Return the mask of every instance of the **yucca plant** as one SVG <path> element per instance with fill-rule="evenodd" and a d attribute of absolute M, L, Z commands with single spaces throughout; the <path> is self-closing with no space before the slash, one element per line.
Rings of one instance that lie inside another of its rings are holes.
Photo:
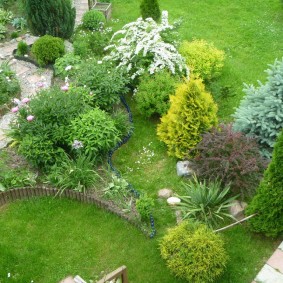
<path fill-rule="evenodd" d="M 227 196 L 230 190 L 230 186 L 226 186 L 222 189 L 219 181 L 215 181 L 207 183 L 205 182 L 207 181 L 199 182 L 195 176 L 187 183 L 183 183 L 185 190 L 187 194 L 184 196 L 178 196 L 181 200 L 180 204 L 177 205 L 176 208 L 181 210 L 183 219 L 190 219 L 198 221 L 206 224 L 211 228 L 215 228 L 222 222 L 226 219 L 230 218 L 234 219 L 234 217 L 228 213 L 228 209 L 237 196 L 232 197 L 228 198 Z"/>

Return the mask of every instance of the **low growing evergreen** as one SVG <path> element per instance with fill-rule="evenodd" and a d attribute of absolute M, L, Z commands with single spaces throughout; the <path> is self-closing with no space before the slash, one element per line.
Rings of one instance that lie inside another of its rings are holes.
<path fill-rule="evenodd" d="M 276 237 L 281 233 L 283 233 L 283 170 L 282 172 L 283 164 L 283 131 L 278 138 L 273 150 L 272 160 L 269 166 L 265 172 L 263 180 L 258 188 L 257 193 L 249 205 L 246 210 L 247 214 L 252 214 L 257 213 L 257 215 L 250 220 L 250 223 L 252 230 L 263 233 L 268 236 Z"/>

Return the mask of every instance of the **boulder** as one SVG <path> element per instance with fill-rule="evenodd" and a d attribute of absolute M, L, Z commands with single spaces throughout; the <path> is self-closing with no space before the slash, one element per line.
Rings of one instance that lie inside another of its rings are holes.
<path fill-rule="evenodd" d="M 158 191 L 158 197 L 160 198 L 164 198 L 166 199 L 172 196 L 173 192 L 171 189 L 165 188 Z"/>
<path fill-rule="evenodd" d="M 229 209 L 230 214 L 235 218 L 238 220 L 240 220 L 244 218 L 245 217 L 244 212 L 245 208 L 247 207 L 247 203 L 236 200 L 234 200 L 231 207 Z"/>
<path fill-rule="evenodd" d="M 189 176 L 193 174 L 194 172 L 192 168 L 190 167 L 192 167 L 192 163 L 188 161 L 178 161 L 176 166 L 177 170 L 177 175 L 180 176 Z"/>

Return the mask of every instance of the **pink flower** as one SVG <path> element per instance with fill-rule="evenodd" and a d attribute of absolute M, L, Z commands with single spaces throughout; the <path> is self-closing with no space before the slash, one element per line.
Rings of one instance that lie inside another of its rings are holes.
<path fill-rule="evenodd" d="M 22 101 L 22 103 L 27 103 L 31 100 L 28 98 L 23 98 Z"/>
<path fill-rule="evenodd" d="M 61 88 L 62 91 L 68 91 L 69 89 L 68 85 L 63 85 Z"/>
<path fill-rule="evenodd" d="M 37 87 L 41 88 L 45 86 L 45 83 L 40 81 L 36 83 Z"/>
<path fill-rule="evenodd" d="M 30 116 L 27 116 L 26 120 L 30 122 L 30 121 L 34 120 L 34 116 L 32 115 L 28 115 Z"/>
<path fill-rule="evenodd" d="M 19 107 L 17 105 L 15 108 L 14 106 L 11 110 L 12 113 L 15 113 L 19 111 Z"/>

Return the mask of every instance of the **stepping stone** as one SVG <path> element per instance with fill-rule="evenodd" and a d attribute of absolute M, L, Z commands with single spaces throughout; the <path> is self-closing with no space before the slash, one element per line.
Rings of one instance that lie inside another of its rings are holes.
<path fill-rule="evenodd" d="M 74 279 L 72 279 L 74 278 L 70 276 L 66 278 L 59 282 L 60 283 L 75 283 Z"/>
<path fill-rule="evenodd" d="M 166 199 L 172 196 L 173 192 L 171 189 L 164 188 L 164 189 L 159 190 L 158 193 L 158 197 L 161 198 L 166 198 Z"/>
<path fill-rule="evenodd" d="M 283 242 L 279 245 L 278 249 L 282 250 L 283 252 Z"/>
<path fill-rule="evenodd" d="M 283 251 L 279 249 L 277 249 L 269 259 L 266 263 L 275 269 L 281 272 L 283 277 Z"/>
<path fill-rule="evenodd" d="M 12 69 L 15 73 L 16 71 L 17 76 L 19 76 L 27 72 L 28 70 L 29 72 L 29 68 L 24 66 L 17 62 L 13 64 Z"/>
<path fill-rule="evenodd" d="M 265 283 L 283 283 L 283 274 L 282 274 L 267 264 L 265 264 L 263 268 L 261 270 L 256 277 L 254 281 L 256 282 Z"/>

